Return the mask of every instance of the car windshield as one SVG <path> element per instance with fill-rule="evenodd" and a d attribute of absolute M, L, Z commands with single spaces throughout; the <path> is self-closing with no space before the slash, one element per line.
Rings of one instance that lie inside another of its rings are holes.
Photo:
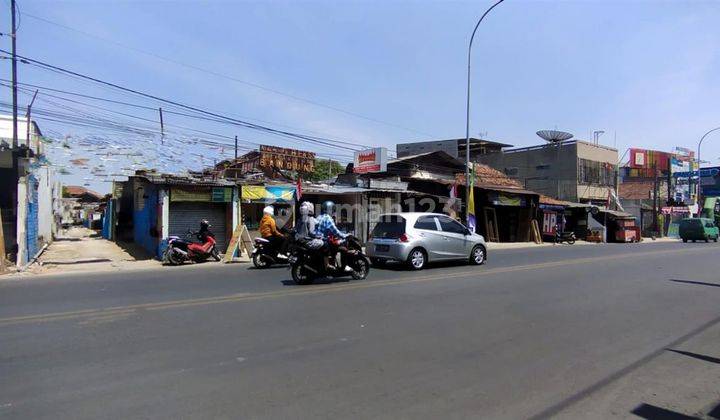
<path fill-rule="evenodd" d="M 405 219 L 399 216 L 382 216 L 372 231 L 372 238 L 396 239 L 405 233 Z"/>

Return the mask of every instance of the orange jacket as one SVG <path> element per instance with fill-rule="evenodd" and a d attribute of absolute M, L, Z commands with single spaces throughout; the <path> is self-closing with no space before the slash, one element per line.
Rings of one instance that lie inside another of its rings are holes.
<path fill-rule="evenodd" d="M 282 233 L 277 230 L 276 223 L 273 217 L 269 215 L 265 214 L 261 219 L 259 228 L 261 236 L 265 238 L 273 236 L 283 236 Z"/>

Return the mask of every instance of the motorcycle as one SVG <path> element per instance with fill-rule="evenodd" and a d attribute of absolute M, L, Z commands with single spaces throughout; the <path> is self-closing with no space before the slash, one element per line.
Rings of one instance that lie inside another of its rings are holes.
<path fill-rule="evenodd" d="M 297 243 L 293 248 L 289 260 L 292 277 L 296 284 L 303 285 L 312 284 L 317 277 L 339 277 L 350 274 L 353 279 L 360 280 L 365 279 L 369 273 L 370 267 L 370 261 L 362 251 L 362 245 L 359 239 L 351 234 L 344 239 L 330 238 L 325 246 L 330 249 L 318 249 L 308 245 L 312 242 L 304 243 Z M 325 257 L 328 252 L 330 256 L 329 261 L 330 267 L 326 266 Z"/>
<path fill-rule="evenodd" d="M 194 232 L 189 229 L 185 239 L 175 236 L 169 236 L 167 239 L 168 244 L 163 256 L 163 263 L 171 265 L 180 265 L 187 261 L 200 262 L 206 261 L 207 259 L 212 258 L 216 261 L 220 261 L 220 257 L 216 245 L 215 235 L 211 231 L 207 230 L 203 232 Z M 191 241 L 192 236 L 196 238 L 201 242 Z"/>
<path fill-rule="evenodd" d="M 284 248 L 289 250 L 291 248 L 294 236 L 294 230 L 281 229 L 281 232 L 286 235 L 283 244 L 277 249 L 271 246 L 269 240 L 259 237 L 254 239 L 254 248 L 251 255 L 251 258 L 255 267 L 259 269 L 267 268 L 275 264 L 288 264 L 288 257 L 280 253 L 280 250 Z"/>
<path fill-rule="evenodd" d="M 559 243 L 566 242 L 571 245 L 575 243 L 577 239 L 574 232 L 572 231 L 566 232 L 562 232 L 561 234 L 560 230 L 556 231 L 555 239 L 555 243 Z"/>

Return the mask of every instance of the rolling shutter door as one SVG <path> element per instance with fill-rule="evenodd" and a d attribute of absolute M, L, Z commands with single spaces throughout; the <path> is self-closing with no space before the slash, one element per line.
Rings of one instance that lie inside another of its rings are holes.
<path fill-rule="evenodd" d="M 169 213 L 169 234 L 184 237 L 188 230 L 198 231 L 200 221 L 204 219 L 208 220 L 212 227 L 210 229 L 215 235 L 217 243 L 217 248 L 220 253 L 224 253 L 227 247 L 226 232 L 226 213 L 227 205 L 223 203 L 199 202 L 171 202 Z"/>

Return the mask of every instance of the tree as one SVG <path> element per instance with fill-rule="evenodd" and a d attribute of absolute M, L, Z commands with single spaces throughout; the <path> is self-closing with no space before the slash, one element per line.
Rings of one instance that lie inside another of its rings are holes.
<path fill-rule="evenodd" d="M 305 179 L 309 181 L 320 181 L 332 178 L 345 171 L 345 167 L 336 161 L 323 159 L 315 159 L 314 168 L 313 172 L 305 175 Z"/>

